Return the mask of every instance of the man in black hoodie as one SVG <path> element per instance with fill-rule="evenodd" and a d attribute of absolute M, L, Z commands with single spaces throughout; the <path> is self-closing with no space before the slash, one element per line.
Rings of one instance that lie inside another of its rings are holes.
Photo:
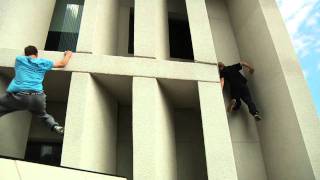
<path fill-rule="evenodd" d="M 250 92 L 247 86 L 247 80 L 239 71 L 243 69 L 244 66 L 252 75 L 254 71 L 254 69 L 249 64 L 243 61 L 240 62 L 240 63 L 228 66 L 225 66 L 224 63 L 220 62 L 218 64 L 220 76 L 221 83 L 222 89 L 224 86 L 224 82 L 226 81 L 228 82 L 230 86 L 231 96 L 232 99 L 230 104 L 227 109 L 228 112 L 239 109 L 241 105 L 241 99 L 246 103 L 249 109 L 250 114 L 252 114 L 257 121 L 261 120 L 262 119 L 258 112 L 255 105 L 252 100 Z"/>

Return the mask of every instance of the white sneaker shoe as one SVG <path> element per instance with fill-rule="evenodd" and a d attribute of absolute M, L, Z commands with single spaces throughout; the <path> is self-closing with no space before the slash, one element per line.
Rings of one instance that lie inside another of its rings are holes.
<path fill-rule="evenodd" d="M 255 120 L 257 121 L 261 121 L 262 119 L 262 118 L 257 112 L 254 116 Z"/>
<path fill-rule="evenodd" d="M 64 128 L 61 126 L 57 125 L 53 127 L 53 131 L 60 135 L 63 135 L 64 133 Z"/>

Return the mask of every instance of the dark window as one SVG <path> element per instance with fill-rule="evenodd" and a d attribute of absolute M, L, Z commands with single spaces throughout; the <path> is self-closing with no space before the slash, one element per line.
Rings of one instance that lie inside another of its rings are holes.
<path fill-rule="evenodd" d="M 129 36 L 128 51 L 129 54 L 134 54 L 134 8 L 130 8 L 130 12 L 129 27 Z"/>
<path fill-rule="evenodd" d="M 76 49 L 81 21 L 83 9 L 84 0 L 57 0 L 56 3 L 51 23 L 45 47 L 45 50 L 60 51 L 64 51 L 68 49 L 73 50 L 71 51 L 76 51 Z"/>
<path fill-rule="evenodd" d="M 194 58 L 192 44 L 190 31 L 188 19 L 174 15 L 174 13 L 169 13 L 169 32 L 170 52 L 170 57 L 175 58 L 194 60 Z"/>
<path fill-rule="evenodd" d="M 28 142 L 26 151 L 25 156 L 25 160 L 31 162 L 43 164 L 56 166 L 60 166 L 61 157 L 62 149 L 62 143 L 39 142 Z"/>

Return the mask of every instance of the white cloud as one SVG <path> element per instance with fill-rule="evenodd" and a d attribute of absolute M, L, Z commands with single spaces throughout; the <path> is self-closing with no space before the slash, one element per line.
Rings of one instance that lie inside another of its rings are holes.
<path fill-rule="evenodd" d="M 305 56 L 309 54 L 310 46 L 314 45 L 316 38 L 311 35 L 304 35 L 299 32 L 299 28 L 306 22 L 306 25 L 315 29 L 316 32 L 316 27 L 319 17 L 320 19 L 320 12 L 312 13 L 315 7 L 319 0 L 294 0 L 296 1 L 288 0 L 277 0 L 281 13 L 285 21 L 288 30 L 290 34 L 293 41 L 293 44 L 297 52 L 301 57 Z"/>
<path fill-rule="evenodd" d="M 314 6 L 314 3 L 308 3 L 301 7 L 298 11 L 293 14 L 287 19 L 285 19 L 288 29 L 291 35 L 293 35 L 298 32 L 298 31 L 302 24 L 306 21 L 312 10 Z M 293 2 L 292 4 L 294 4 Z"/>
<path fill-rule="evenodd" d="M 309 20 L 307 20 L 306 24 L 310 27 L 312 27 L 316 25 L 317 25 L 317 19 L 314 17 L 310 18 Z"/>
<path fill-rule="evenodd" d="M 301 56 L 303 57 L 309 54 L 309 48 L 307 48 L 313 44 L 314 44 L 315 39 L 310 35 L 301 34 L 297 33 L 297 34 L 293 36 L 293 44 L 295 48 L 297 53 Z"/>

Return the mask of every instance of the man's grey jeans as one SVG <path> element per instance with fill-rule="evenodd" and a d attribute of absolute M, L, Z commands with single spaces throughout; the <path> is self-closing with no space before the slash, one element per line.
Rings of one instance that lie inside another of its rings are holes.
<path fill-rule="evenodd" d="M 59 125 L 54 119 L 53 117 L 46 112 L 46 96 L 44 93 L 35 95 L 30 95 L 15 93 L 6 93 L 4 96 L 0 97 L 0 117 L 8 113 L 14 112 L 15 111 L 26 110 L 30 111 L 33 115 L 35 115 L 43 122 L 52 130 L 53 126 Z"/>

